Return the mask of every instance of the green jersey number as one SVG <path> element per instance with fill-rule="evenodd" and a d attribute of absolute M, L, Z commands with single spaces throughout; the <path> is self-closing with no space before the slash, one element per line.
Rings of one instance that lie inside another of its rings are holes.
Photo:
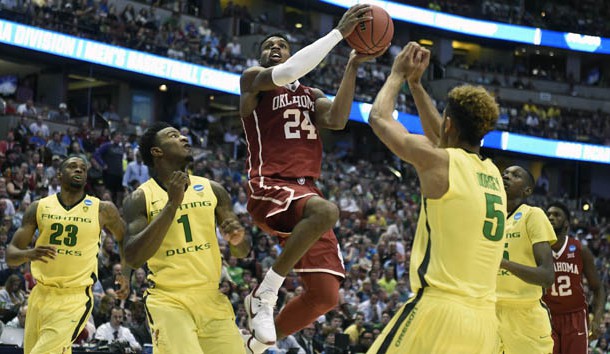
<path fill-rule="evenodd" d="M 62 245 L 62 243 L 66 246 L 72 247 L 76 245 L 77 239 L 78 227 L 72 224 L 64 225 L 59 223 L 55 223 L 50 226 L 53 232 L 50 236 L 50 244 L 57 245 Z M 60 237 L 65 234 L 63 239 Z"/>
<path fill-rule="evenodd" d="M 185 234 L 186 242 L 192 242 L 192 236 L 189 219 L 188 220 L 188 215 L 185 214 L 180 217 L 177 221 L 179 223 L 183 225 L 184 233 Z"/>
<path fill-rule="evenodd" d="M 499 241 L 503 239 L 504 233 L 505 221 L 505 217 L 504 213 L 500 210 L 496 209 L 496 205 L 502 205 L 502 201 L 501 197 L 496 195 L 492 194 L 485 193 L 486 201 L 486 219 L 483 226 L 483 235 L 488 239 L 492 241 Z M 495 232 L 493 232 L 494 228 L 495 224 Z"/>

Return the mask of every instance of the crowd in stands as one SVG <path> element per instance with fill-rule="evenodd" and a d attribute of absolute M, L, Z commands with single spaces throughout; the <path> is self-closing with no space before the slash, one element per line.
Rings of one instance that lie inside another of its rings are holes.
<path fill-rule="evenodd" d="M 325 155 L 319 187 L 327 197 L 341 208 L 341 217 L 335 228 L 342 249 L 347 275 L 340 291 L 340 303 L 336 308 L 301 331 L 277 343 L 276 353 L 296 352 L 310 354 L 314 350 L 325 354 L 347 353 L 336 338 L 346 339 L 352 353 L 364 353 L 395 312 L 410 297 L 409 270 L 410 250 L 417 222 L 421 194 L 413 168 L 396 160 L 377 164 L 357 159 L 347 147 L 337 148 Z M 68 154 L 79 154 L 92 162 L 89 178 L 88 192 L 106 200 L 113 200 L 120 206 L 121 193 L 128 193 L 145 180 L 131 173 L 117 190 L 109 189 L 98 169 L 116 163 L 119 174 L 142 165 L 137 156 L 137 140 L 133 137 L 142 134 L 142 127 L 108 134 L 106 130 L 92 129 L 85 124 L 79 127 L 64 124 L 64 129 L 49 132 L 46 120 L 23 117 L 11 128 L 10 134 L 0 141 L 0 214 L 3 222 L 0 228 L 0 283 L 5 285 L 0 292 L 0 318 L 6 326 L 23 326 L 28 295 L 35 283 L 27 265 L 14 270 L 8 267 L 4 257 L 5 247 L 20 224 L 25 209 L 34 200 L 58 192 L 56 175 L 60 160 Z M 211 178 L 222 183 L 232 196 L 235 210 L 253 241 L 252 251 L 246 259 L 230 257 L 227 246 L 219 236 L 224 256 L 223 279 L 219 289 L 233 302 L 238 326 L 245 328 L 246 320 L 243 299 L 258 283 L 282 250 L 275 238 L 270 237 L 253 225 L 245 207 L 246 200 L 243 152 L 234 150 L 230 143 L 222 143 L 219 137 L 212 137 L 203 150 L 203 157 L 192 164 L 192 173 Z M 104 345 L 119 351 L 128 348 L 138 352 L 151 341 L 142 300 L 144 292 L 149 285 L 146 279 L 147 268 L 136 269 L 131 276 L 131 296 L 126 300 L 117 302 L 113 288 L 115 275 L 122 272 L 117 244 L 111 235 L 102 233 L 99 257 L 98 282 L 94 285 L 95 303 L 92 318 L 78 340 L 79 345 Z M 576 212 L 572 231 L 592 249 L 605 284 L 610 286 L 610 229 L 607 219 L 595 217 L 593 213 Z M 292 272 L 287 278 L 280 293 L 279 308 L 304 289 L 297 275 Z M 610 338 L 610 296 L 605 324 L 608 328 L 603 339 L 592 346 L 604 346 Z M 543 206 L 552 201 L 548 196 L 536 195 L 533 203 Z M 565 200 L 573 209 L 576 201 Z M 33 142 L 36 136 L 40 142 Z"/>
<path fill-rule="evenodd" d="M 90 38 L 117 45 L 239 73 L 248 67 L 257 64 L 256 58 L 248 58 L 243 55 L 239 37 L 228 38 L 211 30 L 207 20 L 202 20 L 198 26 L 192 21 L 183 22 L 180 12 L 173 12 L 165 18 L 159 16 L 156 6 L 142 7 L 137 13 L 131 4 L 127 4 L 122 10 L 106 0 L 98 2 L 71 2 L 45 3 L 40 7 L 34 2 L 12 2 L 0 12 L 0 16 L 52 30 Z M 610 125 L 607 113 L 578 111 L 566 109 L 557 109 L 551 106 L 532 111 L 521 109 L 521 105 L 511 102 L 501 102 L 505 114 L 497 129 L 545 137 L 602 144 L 608 144 Z M 521 89 L 536 90 L 531 83 L 531 78 L 558 80 L 574 83 L 559 70 L 548 68 L 528 72 L 521 64 L 509 69 L 481 64 L 471 63 L 468 68 L 482 71 L 480 83 L 492 89 L 496 87 L 513 87 Z M 389 72 L 391 59 L 401 48 L 395 45 L 375 63 L 368 63 L 359 67 L 356 100 L 370 103 Z M 335 56 L 321 65 L 302 81 L 322 89 L 329 94 L 336 93 L 349 48 L 343 44 Z M 470 11 L 472 6 L 462 2 L 445 1 L 438 4 L 441 10 L 460 13 Z M 408 113 L 415 113 L 414 105 L 405 85 L 405 91 L 400 95 L 397 105 L 397 110 Z M 222 15 L 250 18 L 247 9 L 229 2 Z M 38 113 L 30 100 L 14 108 L 29 115 Z M 64 119 L 70 115 L 65 107 L 52 112 L 44 111 L 43 115 L 54 114 L 57 118 Z M 457 67 L 464 67 L 465 63 L 451 62 Z M 558 114 L 542 114 L 548 110 L 555 110 Z M 512 81 L 507 78 L 510 73 L 518 78 Z M 443 110 L 443 102 L 438 102 L 438 109 Z M 489 8 L 489 0 L 480 5 Z M 431 6 L 436 9 L 434 1 Z"/>
<path fill-rule="evenodd" d="M 610 15 L 610 6 L 607 1 L 599 0 L 576 1 L 564 0 L 534 1 L 500 0 L 461 1 L 457 0 L 411 0 L 407 3 L 417 6 L 464 16 L 533 27 L 548 29 L 564 32 L 570 32 L 609 37 L 610 33 L 610 27 L 607 20 Z"/>

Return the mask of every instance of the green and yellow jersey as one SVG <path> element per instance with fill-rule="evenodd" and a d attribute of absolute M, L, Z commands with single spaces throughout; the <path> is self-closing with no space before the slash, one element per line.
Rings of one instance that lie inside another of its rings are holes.
<path fill-rule="evenodd" d="M 533 245 L 540 242 L 548 242 L 552 244 L 557 240 L 553 229 L 545 213 L 542 209 L 524 204 L 522 204 L 507 218 L 504 243 L 504 258 L 517 263 L 532 267 L 537 267 L 533 251 Z M 531 302 L 540 300 L 543 294 L 543 287 L 536 285 L 527 283 L 504 269 L 499 269 L 497 273 L 498 282 L 497 289 L 498 302 Z"/>
<path fill-rule="evenodd" d="M 423 198 L 420 214 L 412 252 L 410 268 L 410 281 L 415 292 L 428 286 L 450 293 L 491 302 L 495 301 L 496 275 L 502 256 L 505 218 L 506 214 L 506 195 L 499 170 L 490 159 L 481 160 L 478 155 L 461 149 L 446 149 L 449 154 L 449 189 L 440 199 Z"/>
<path fill-rule="evenodd" d="M 159 250 L 147 261 L 150 272 L 149 278 L 158 288 L 188 288 L 195 287 L 218 288 L 221 270 L 221 257 L 216 233 L 215 212 L 217 200 L 208 179 L 190 175 L 190 183 L 184 195 L 184 198 L 174 217 L 174 221 L 169 228 Z M 144 192 L 146 201 L 146 210 L 149 224 L 158 215 L 165 206 L 168 200 L 167 192 L 159 184 L 155 179 L 150 179 L 139 187 Z"/>
<path fill-rule="evenodd" d="M 98 255 L 100 244 L 100 234 L 101 230 L 99 214 L 100 199 L 87 195 L 78 203 L 69 209 L 60 202 L 57 194 L 41 199 L 38 204 L 36 214 L 39 235 L 35 242 L 35 246 L 52 246 L 57 248 L 56 258 L 45 263 L 36 261 L 31 263 L 31 271 L 35 279 L 43 285 L 62 288 L 86 286 L 92 285 L 97 278 Z"/>

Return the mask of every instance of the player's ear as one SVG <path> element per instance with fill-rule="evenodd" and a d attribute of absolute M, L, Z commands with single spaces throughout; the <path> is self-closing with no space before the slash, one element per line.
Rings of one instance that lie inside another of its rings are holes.
<path fill-rule="evenodd" d="M 163 152 L 161 148 L 159 147 L 152 147 L 150 150 L 151 154 L 153 157 L 154 158 L 159 158 L 163 156 Z"/>

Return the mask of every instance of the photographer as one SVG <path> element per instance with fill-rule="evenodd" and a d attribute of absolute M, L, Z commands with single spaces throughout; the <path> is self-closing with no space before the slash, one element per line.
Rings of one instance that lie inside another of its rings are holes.
<path fill-rule="evenodd" d="M 143 350 L 131 332 L 127 327 L 122 326 L 124 315 L 124 310 L 115 306 L 111 312 L 110 322 L 102 324 L 97 330 L 95 337 L 96 340 L 102 342 L 108 342 L 110 348 L 114 348 L 112 352 L 131 353 L 135 352 L 139 353 Z"/>

